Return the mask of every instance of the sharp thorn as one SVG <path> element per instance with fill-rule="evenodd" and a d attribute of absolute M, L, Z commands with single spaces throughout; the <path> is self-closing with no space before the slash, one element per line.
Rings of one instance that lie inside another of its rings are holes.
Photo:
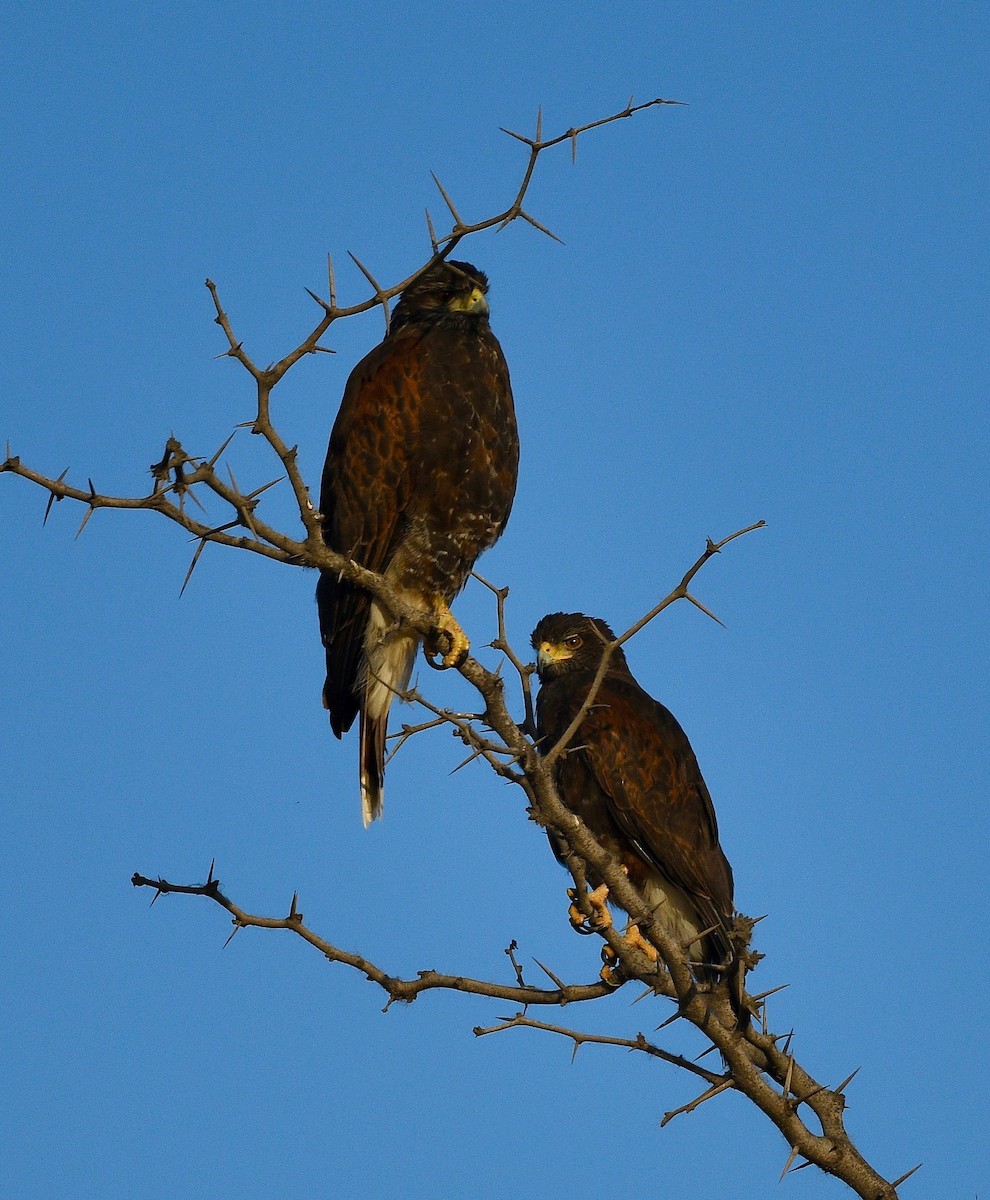
<path fill-rule="evenodd" d="M 717 923 L 699 932 L 695 937 L 682 941 L 681 946 L 682 950 L 688 950 L 694 943 L 698 941 L 719 929 L 722 928 L 721 923 Z"/>
<path fill-rule="evenodd" d="M 499 127 L 500 131 L 532 148 L 534 144 L 532 140 L 522 135 L 512 131 L 504 127 Z"/>
<path fill-rule="evenodd" d="M 750 998 L 754 1003 L 758 1003 L 766 998 L 787 988 L 791 985 L 785 984 L 783 985 L 779 985 L 756 995 L 752 995 Z"/>
<path fill-rule="evenodd" d="M 246 498 L 253 501 L 266 491 L 284 480 L 286 476 L 280 476 L 253 490 Z"/>
<path fill-rule="evenodd" d="M 308 287 L 304 289 L 310 297 L 326 312 L 329 313 L 330 309 L 330 305 L 309 288 Z"/>
<path fill-rule="evenodd" d="M 779 1177 L 778 1182 L 781 1182 L 787 1174 L 795 1158 L 797 1157 L 798 1151 L 797 1147 L 792 1147 L 790 1154 Z"/>
<path fill-rule="evenodd" d="M 381 292 L 380 286 L 371 273 L 363 264 L 352 252 L 348 251 L 349 256 L 370 283 L 375 288 L 376 294 L 380 296 Z"/>
<path fill-rule="evenodd" d="M 214 880 L 215 858 L 212 858 L 208 874 L 207 885 L 213 884 Z"/>
<path fill-rule="evenodd" d="M 54 503 L 58 498 L 54 492 L 50 492 L 49 498 L 47 503 L 43 520 L 43 526 L 46 525 L 52 508 Z"/>
<path fill-rule="evenodd" d="M 685 598 L 688 600 L 714 621 L 724 628 L 726 628 L 725 623 L 721 621 L 718 617 L 692 595 L 688 592 L 684 592 Z"/>
<path fill-rule="evenodd" d="M 894 1190 L 898 1187 L 919 1169 L 924 1163 L 920 1163 L 901 1176 L 890 1185 Z"/>
<path fill-rule="evenodd" d="M 233 921 L 234 928 L 230 935 L 224 944 L 223 950 L 229 945 L 238 931 L 242 927 L 235 917 Z"/>
<path fill-rule="evenodd" d="M 790 1093 L 794 1062 L 793 1054 L 789 1056 L 788 1065 L 783 1086 L 783 1097 L 785 1100 Z"/>
<path fill-rule="evenodd" d="M 238 428 L 235 428 L 210 460 L 208 460 L 207 466 L 212 469 L 235 436 Z"/>
<path fill-rule="evenodd" d="M 461 227 L 463 223 L 449 195 L 436 174 L 431 171 L 432 177 L 455 221 L 455 230 Z"/>
<path fill-rule="evenodd" d="M 180 589 L 180 599 L 183 594 L 194 570 L 205 547 L 206 543 L 206 539 L 201 539 L 188 569 L 182 585 Z"/>
<path fill-rule="evenodd" d="M 561 980 L 548 968 L 539 960 L 534 958 L 533 960 L 536 964 L 551 980 L 558 989 L 563 990 L 565 986 Z"/>
<path fill-rule="evenodd" d="M 90 507 L 83 518 L 81 523 L 76 533 L 75 537 L 78 538 L 83 531 L 95 510 L 93 507 Z"/>
<path fill-rule="evenodd" d="M 862 1067 L 858 1067 L 835 1088 L 833 1090 L 835 1094 L 839 1095 L 843 1094 L 846 1088 L 859 1072 Z"/>
<path fill-rule="evenodd" d="M 519 216 L 543 233 L 562 245 L 565 244 L 561 238 L 524 211 L 520 210 Z"/>

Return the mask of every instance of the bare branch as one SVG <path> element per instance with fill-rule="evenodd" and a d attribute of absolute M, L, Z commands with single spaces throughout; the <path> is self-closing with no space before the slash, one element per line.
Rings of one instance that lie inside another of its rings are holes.
<path fill-rule="evenodd" d="M 206 883 L 193 885 L 174 884 L 162 878 L 152 878 L 136 873 L 131 878 L 132 886 L 154 888 L 155 899 L 162 895 L 183 894 L 207 897 L 231 914 L 235 934 L 240 929 L 249 927 L 286 930 L 293 932 L 320 951 L 329 962 L 342 964 L 360 972 L 370 981 L 384 990 L 389 998 L 387 1007 L 395 1001 L 412 1002 L 423 992 L 438 989 L 449 990 L 506 1000 L 527 1005 L 564 1005 L 592 1000 L 611 993 L 611 989 L 600 983 L 561 986 L 550 990 L 522 984 L 511 985 L 494 983 L 430 970 L 420 971 L 414 979 L 404 979 L 390 975 L 361 955 L 343 950 L 309 929 L 298 909 L 295 894 L 288 915 L 281 917 L 267 917 L 249 913 L 222 893 L 212 865 Z"/>

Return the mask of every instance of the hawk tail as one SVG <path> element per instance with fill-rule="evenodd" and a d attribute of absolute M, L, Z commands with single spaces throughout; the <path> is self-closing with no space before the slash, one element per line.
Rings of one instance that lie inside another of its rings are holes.
<path fill-rule="evenodd" d="M 363 822 L 366 827 L 381 815 L 383 806 L 384 763 L 387 732 L 388 708 L 378 716 L 369 716 L 362 708 L 360 724 L 360 780 Z"/>
<path fill-rule="evenodd" d="M 373 601 L 365 637 L 364 672 L 360 710 L 360 775 L 363 820 L 366 827 L 382 814 L 383 788 L 388 716 L 393 699 L 404 692 L 408 684 L 419 642 L 419 637 L 397 629 L 394 622 Z"/>

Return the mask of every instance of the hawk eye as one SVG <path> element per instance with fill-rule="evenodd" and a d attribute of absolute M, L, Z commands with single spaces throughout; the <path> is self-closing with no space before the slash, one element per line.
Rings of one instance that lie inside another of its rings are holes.
<path fill-rule="evenodd" d="M 570 649 L 575 650 L 581 646 L 583 642 L 582 636 L 575 634 L 565 639 L 565 645 Z"/>

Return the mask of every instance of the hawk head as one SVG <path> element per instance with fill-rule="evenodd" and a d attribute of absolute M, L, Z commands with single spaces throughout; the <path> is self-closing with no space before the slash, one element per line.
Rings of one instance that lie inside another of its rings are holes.
<path fill-rule="evenodd" d="M 532 644 L 537 653 L 537 668 L 541 683 L 572 673 L 593 673 L 597 670 L 605 645 L 615 639 L 613 631 L 603 620 L 578 613 L 554 613 L 543 616 L 532 634 Z M 625 657 L 621 649 L 617 647 L 612 651 L 610 666 L 628 670 Z"/>
<path fill-rule="evenodd" d="M 486 296 L 489 284 L 485 274 L 469 263 L 456 261 L 438 263 L 417 279 L 401 294 L 389 328 L 394 331 L 411 322 L 434 319 L 447 314 L 469 314 L 483 319 L 488 317 L 489 308 Z"/>

